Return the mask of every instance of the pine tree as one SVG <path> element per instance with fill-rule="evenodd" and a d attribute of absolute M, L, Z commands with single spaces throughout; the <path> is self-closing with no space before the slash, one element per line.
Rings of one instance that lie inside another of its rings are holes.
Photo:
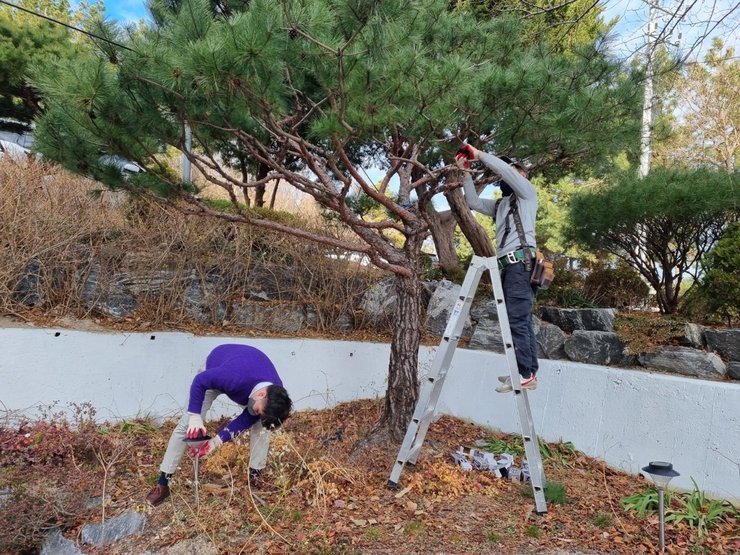
<path fill-rule="evenodd" d="M 635 89 L 592 44 L 567 57 L 518 39 L 520 24 L 510 19 L 477 19 L 438 0 L 345 1 L 299 0 L 288 2 L 254 0 L 229 16 L 215 12 L 208 0 L 183 0 L 174 11 L 156 3 L 157 23 L 126 43 L 132 51 L 102 52 L 35 77 L 50 109 L 38 122 L 37 146 L 46 156 L 103 181 L 162 199 L 188 213 L 218 217 L 291 234 L 345 251 L 363 253 L 377 266 L 394 274 L 398 300 L 384 410 L 374 435 L 401 440 L 414 407 L 418 388 L 418 356 L 422 311 L 420 251 L 436 213 L 430 209 L 432 196 L 446 190 L 461 203 L 456 170 L 449 164 L 462 139 L 472 139 L 479 147 L 532 157 L 539 166 L 570 168 L 601 161 L 636 127 Z M 353 242 L 264 219 L 238 205 L 239 197 L 277 177 L 311 197 L 355 233 Z M 235 209 L 220 214 L 199 200 L 190 184 L 181 183 L 162 163 L 162 146 L 184 150 L 184 123 L 192 128 L 194 147 L 188 155 L 194 165 L 229 194 Z M 219 160 L 226 144 L 239 150 L 250 162 L 269 169 L 263 178 L 236 179 Z M 114 152 L 135 160 L 149 170 L 128 182 L 99 160 L 101 152 Z M 346 202 L 357 190 L 385 210 L 383 219 L 365 217 Z M 379 184 L 370 182 L 360 168 L 374 163 L 386 172 Z M 392 180 L 398 180 L 398 193 L 389 194 Z"/>

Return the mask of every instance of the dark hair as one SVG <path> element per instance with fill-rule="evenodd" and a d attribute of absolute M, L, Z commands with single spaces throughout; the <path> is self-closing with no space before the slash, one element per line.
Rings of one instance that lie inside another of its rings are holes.
<path fill-rule="evenodd" d="M 263 426 L 268 429 L 277 429 L 289 417 L 292 407 L 292 402 L 286 389 L 282 386 L 273 384 L 267 387 L 267 400 L 261 420 Z"/>

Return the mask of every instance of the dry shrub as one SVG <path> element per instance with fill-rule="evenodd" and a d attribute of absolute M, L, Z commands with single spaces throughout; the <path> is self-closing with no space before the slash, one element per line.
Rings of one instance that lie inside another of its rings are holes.
<path fill-rule="evenodd" d="M 119 194 L 101 192 L 92 181 L 74 176 L 44 163 L 30 163 L 23 168 L 3 158 L 0 162 L 0 235 L 2 242 L 0 253 L 0 309 L 7 313 L 18 307 L 18 299 L 14 299 L 14 291 L 20 279 L 31 269 L 39 281 L 38 290 L 43 292 L 34 304 L 58 307 L 64 311 L 79 309 L 79 299 L 74 290 L 74 281 L 68 278 L 89 269 L 93 259 L 93 247 L 118 232 L 123 223 L 118 206 L 122 200 Z"/>
<path fill-rule="evenodd" d="M 233 303 L 270 305 L 263 300 L 249 299 L 248 291 L 262 286 L 272 302 L 294 302 L 312 313 L 312 325 L 320 330 L 334 329 L 342 318 L 351 317 L 361 295 L 380 273 L 360 265 L 329 259 L 330 249 L 283 235 L 212 218 L 191 217 L 148 200 L 131 198 L 125 193 L 104 191 L 100 185 L 43 163 L 31 163 L 26 169 L 0 160 L 0 233 L 4 245 L 0 252 L 0 312 L 15 313 L 32 304 L 61 317 L 64 313 L 84 318 L 113 290 L 122 288 L 136 298 L 137 307 L 133 319 L 151 326 L 185 326 L 193 322 L 220 324 L 230 321 Z M 312 221 L 299 220 L 297 216 L 264 211 L 267 217 L 290 218 L 290 223 L 339 237 L 348 231 L 315 215 Z"/>

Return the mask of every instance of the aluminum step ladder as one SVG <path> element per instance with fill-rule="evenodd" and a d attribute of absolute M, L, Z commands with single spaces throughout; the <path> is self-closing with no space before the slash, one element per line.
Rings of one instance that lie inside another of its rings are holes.
<path fill-rule="evenodd" d="M 547 511 L 544 492 L 545 478 L 538 442 L 526 390 L 522 390 L 504 298 L 497 258 L 473 256 L 460 291 L 433 362 L 429 376 L 424 380 L 414 412 L 387 484 L 391 488 L 397 488 L 404 465 L 415 465 L 426 434 L 434 416 L 437 403 L 453 356 L 469 313 L 482 274 L 487 270 L 490 274 L 509 372 L 514 391 L 514 398 L 518 411 L 526 457 L 528 462 L 537 513 L 543 516 Z M 499 395 L 492 388 L 490 395 Z"/>

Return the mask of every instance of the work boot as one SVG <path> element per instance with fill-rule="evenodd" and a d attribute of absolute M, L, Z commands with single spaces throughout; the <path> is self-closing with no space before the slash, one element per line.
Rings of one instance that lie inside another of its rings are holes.
<path fill-rule="evenodd" d="M 163 502 L 170 494 L 169 485 L 156 484 L 146 497 L 146 501 L 153 506 L 157 506 Z"/>

